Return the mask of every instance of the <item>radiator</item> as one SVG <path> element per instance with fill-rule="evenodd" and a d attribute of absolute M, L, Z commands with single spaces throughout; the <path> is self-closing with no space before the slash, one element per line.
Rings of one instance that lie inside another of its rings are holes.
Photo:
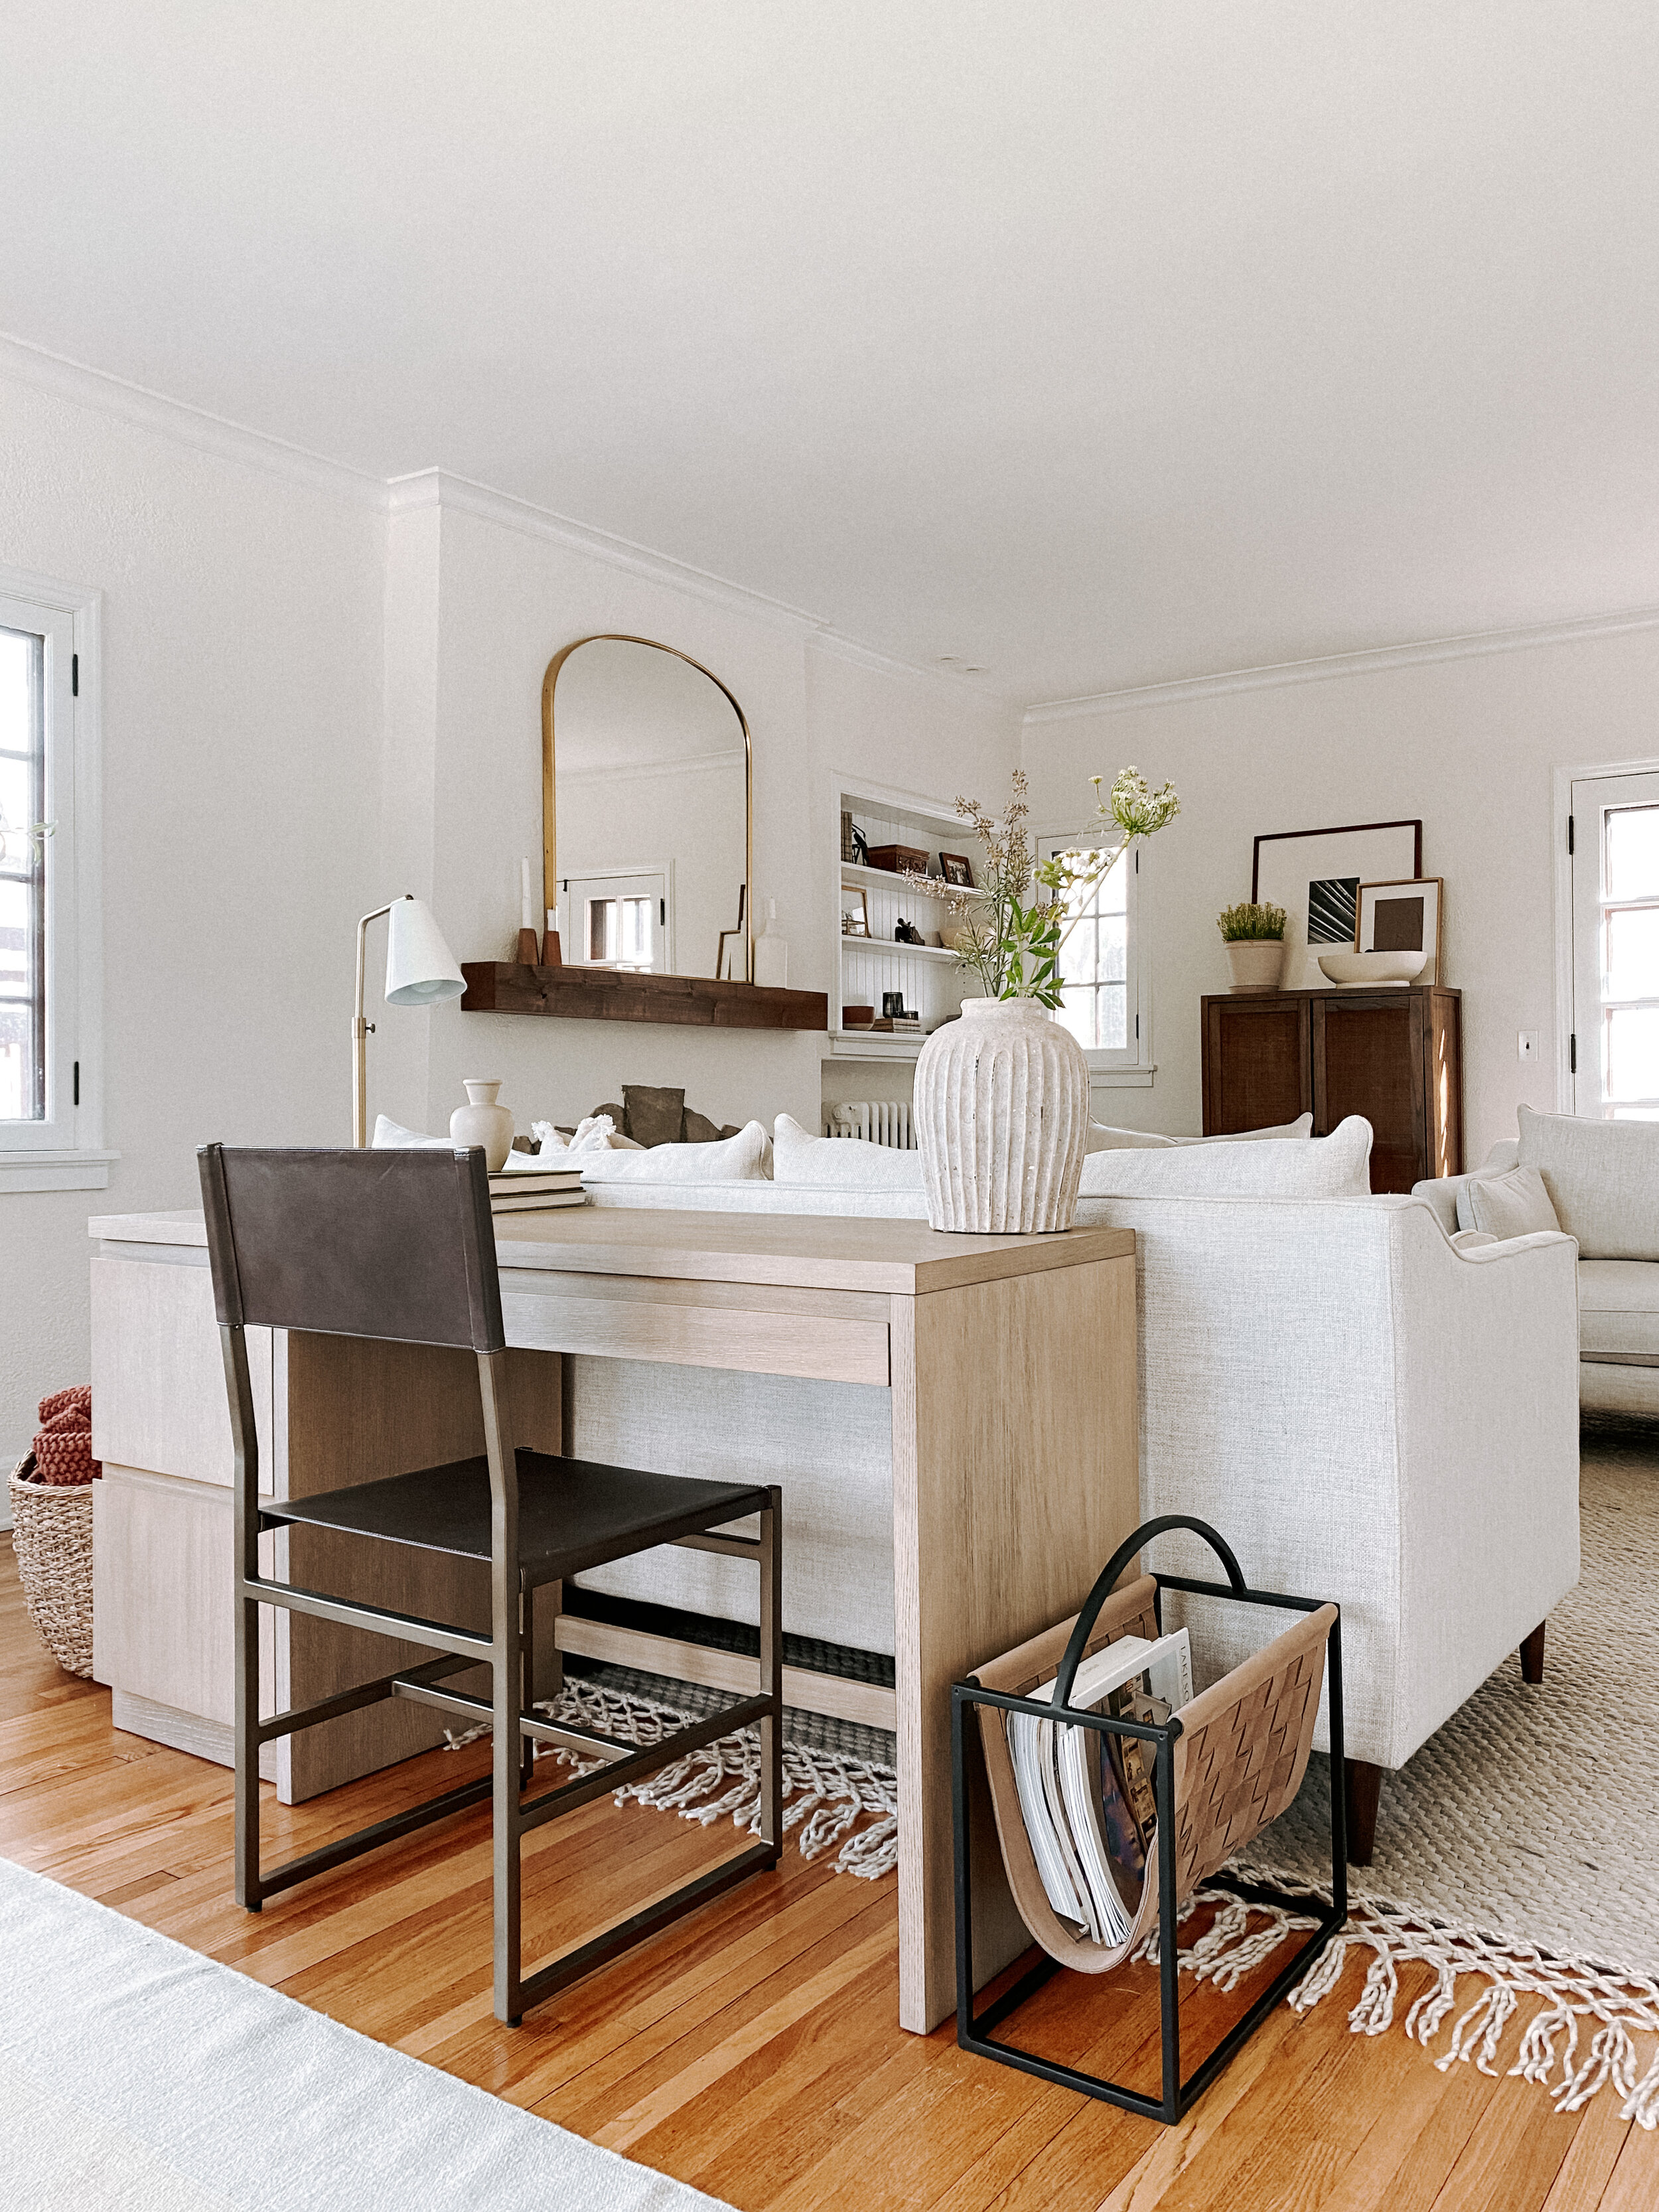
<path fill-rule="evenodd" d="M 824 1133 L 827 1137 L 858 1139 L 896 1149 L 915 1149 L 909 1104 L 902 1102 L 878 1101 L 842 1103 L 825 1110 Z"/>

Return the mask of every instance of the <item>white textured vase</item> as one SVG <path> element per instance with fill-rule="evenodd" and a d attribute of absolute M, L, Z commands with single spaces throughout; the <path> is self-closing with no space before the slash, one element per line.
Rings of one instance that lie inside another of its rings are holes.
<path fill-rule="evenodd" d="M 960 1017 L 929 1036 L 917 1061 L 912 1113 L 932 1227 L 940 1230 L 988 1234 L 1066 1230 L 1073 1221 L 1090 1115 L 1088 1066 L 1083 1051 L 1067 1030 L 1032 1000 L 968 1000 Z"/>
<path fill-rule="evenodd" d="M 483 1146 L 489 1171 L 495 1174 L 504 1169 L 514 1137 L 513 1112 L 496 1103 L 501 1079 L 463 1079 L 470 1103 L 453 1112 L 448 1127 L 452 1141 L 459 1146 Z"/>

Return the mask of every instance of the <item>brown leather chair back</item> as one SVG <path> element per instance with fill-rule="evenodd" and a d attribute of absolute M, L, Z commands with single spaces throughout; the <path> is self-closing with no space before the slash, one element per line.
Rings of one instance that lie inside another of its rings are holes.
<path fill-rule="evenodd" d="M 484 1153 L 481 1149 L 240 1149 L 213 1144 L 198 1150 L 218 1321 L 222 1325 L 274 1327 L 469 1348 L 482 1353 L 501 1350 L 505 1342 Z"/>

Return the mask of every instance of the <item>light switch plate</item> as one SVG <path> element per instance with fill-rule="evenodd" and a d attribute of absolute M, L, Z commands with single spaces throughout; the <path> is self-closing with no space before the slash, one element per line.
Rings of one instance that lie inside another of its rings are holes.
<path fill-rule="evenodd" d="M 1538 1032 L 1521 1031 L 1518 1035 L 1518 1058 L 1523 1063 L 1533 1063 L 1538 1058 L 1539 1036 Z"/>

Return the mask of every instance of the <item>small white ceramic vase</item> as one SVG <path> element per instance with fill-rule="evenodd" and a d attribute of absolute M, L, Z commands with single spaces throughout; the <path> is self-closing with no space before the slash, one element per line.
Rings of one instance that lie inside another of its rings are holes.
<path fill-rule="evenodd" d="M 460 1146 L 482 1146 L 485 1152 L 487 1169 L 493 1174 L 504 1169 L 514 1135 L 513 1112 L 496 1103 L 501 1080 L 465 1079 L 464 1083 L 470 1103 L 453 1111 L 448 1129 L 453 1142 Z"/>
<path fill-rule="evenodd" d="M 968 1000 L 961 1015 L 929 1036 L 917 1061 L 912 1112 L 931 1225 L 939 1230 L 988 1234 L 1066 1230 L 1073 1222 L 1090 1115 L 1088 1066 L 1083 1051 L 1067 1030 L 1032 1000 Z"/>
<path fill-rule="evenodd" d="M 1282 939 L 1244 939 L 1226 942 L 1225 948 L 1232 974 L 1231 990 L 1237 994 L 1249 994 L 1275 991 L 1279 987 L 1285 958 L 1285 945 Z"/>
<path fill-rule="evenodd" d="M 757 987 L 783 988 L 787 987 L 788 945 L 776 930 L 775 900 L 768 901 L 766 917 L 754 939 L 754 981 Z"/>

